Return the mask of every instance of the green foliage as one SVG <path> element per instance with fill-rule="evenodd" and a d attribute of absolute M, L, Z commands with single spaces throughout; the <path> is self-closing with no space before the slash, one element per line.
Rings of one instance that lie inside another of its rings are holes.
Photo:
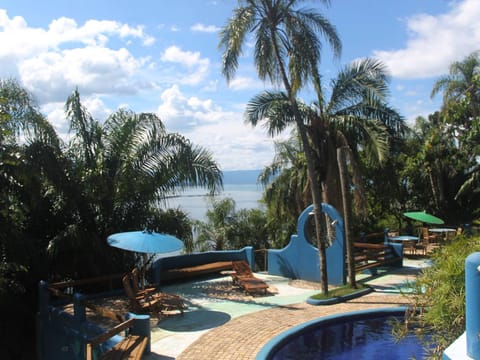
<path fill-rule="evenodd" d="M 235 206 L 235 202 L 231 197 L 220 200 L 211 199 L 211 208 L 207 212 L 207 222 L 196 222 L 195 227 L 196 236 L 191 250 L 200 251 L 238 249 L 248 246 L 252 246 L 257 249 L 262 249 L 267 247 L 266 238 L 266 219 L 264 213 L 257 209 L 243 209 L 236 211 Z"/>
<path fill-rule="evenodd" d="M 480 251 L 480 237 L 468 237 L 460 236 L 453 241 L 437 249 L 432 256 L 432 265 L 424 269 L 415 282 L 411 284 L 411 293 L 407 292 L 407 298 L 410 302 L 410 309 L 407 313 L 407 329 L 420 334 L 424 333 L 431 334 L 431 344 L 435 345 L 432 358 L 440 359 L 442 351 L 465 331 L 465 260 L 468 255 L 474 252 Z M 401 334 L 405 328 L 402 324 L 397 330 Z"/>
<path fill-rule="evenodd" d="M 159 209 L 166 197 L 188 186 L 202 186 L 215 193 L 222 185 L 221 173 L 208 150 L 196 146 L 178 134 L 167 133 L 160 119 L 154 114 L 136 114 L 127 110 L 118 110 L 103 123 L 95 120 L 82 105 L 77 91 L 67 100 L 66 113 L 72 133 L 71 142 L 64 144 L 58 137 L 53 128 L 38 110 L 29 94 L 14 81 L 0 81 L 0 229 L 0 306 L 10 309 L 4 318 L 8 334 L 2 334 L 0 344 L 5 353 L 17 358 L 23 349 L 17 342 L 31 342 L 26 337 L 34 334 L 36 303 L 36 289 L 39 280 L 55 281 L 70 278 L 76 279 L 120 272 L 132 267 L 134 259 L 133 253 L 112 248 L 105 241 L 110 233 L 148 228 L 171 233 L 187 240 L 190 235 L 188 218 L 180 212 L 163 212 Z"/>

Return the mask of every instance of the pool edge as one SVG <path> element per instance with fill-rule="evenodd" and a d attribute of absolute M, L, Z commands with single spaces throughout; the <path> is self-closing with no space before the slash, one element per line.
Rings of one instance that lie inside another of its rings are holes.
<path fill-rule="evenodd" d="M 384 308 L 380 308 L 354 311 L 330 315 L 311 320 L 299 325 L 294 326 L 287 330 L 280 333 L 267 342 L 257 354 L 254 360 L 268 360 L 277 348 L 287 339 L 295 335 L 299 332 L 314 326 L 321 322 L 327 323 L 341 319 L 351 318 L 359 316 L 366 316 L 373 313 L 381 315 L 391 315 L 403 312 L 407 309 L 404 305 L 398 307 Z"/>

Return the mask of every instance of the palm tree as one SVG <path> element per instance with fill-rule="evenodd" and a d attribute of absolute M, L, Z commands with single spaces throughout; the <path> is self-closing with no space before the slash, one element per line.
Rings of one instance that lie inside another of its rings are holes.
<path fill-rule="evenodd" d="M 52 127 L 41 114 L 32 96 L 13 79 L 5 80 L 0 79 L 0 229 L 0 306 L 5 309 L 9 309 L 2 318 L 3 327 L 13 330 L 4 333 L 0 342 L 3 353 L 10 358 L 33 358 L 35 353 L 29 350 L 34 347 L 31 341 L 35 335 L 35 322 L 36 306 L 35 296 L 39 279 L 45 279 L 46 269 L 45 242 L 39 234 L 33 233 L 31 223 L 42 221 L 44 230 L 52 224 L 44 220 L 50 214 L 46 211 L 36 214 L 31 211 L 30 204 L 40 204 L 39 199 L 28 185 L 43 176 L 32 171 L 26 149 L 35 142 L 43 142 L 53 147 L 59 146 L 60 142 Z"/>
<path fill-rule="evenodd" d="M 440 125 L 436 131 L 440 133 L 442 140 L 454 134 L 456 145 L 466 155 L 467 163 L 466 178 L 455 196 L 455 200 L 470 198 L 472 189 L 479 183 L 480 171 L 477 160 L 479 152 L 478 147 L 478 140 L 480 117 L 480 50 L 469 55 L 462 61 L 455 62 L 450 65 L 449 74 L 442 77 L 435 83 L 431 93 L 432 97 L 443 90 L 443 113 L 446 114 L 444 121 L 434 125 Z M 443 199 L 445 187 L 441 182 L 441 177 L 437 175 L 431 180 L 433 191 L 438 184 L 438 191 L 434 195 L 439 194 L 437 202 L 439 205 Z M 445 164 L 432 164 L 431 171 L 437 170 Z M 432 144 L 426 150 L 431 152 Z"/>
<path fill-rule="evenodd" d="M 238 60 L 249 33 L 254 33 L 255 39 L 254 60 L 259 77 L 263 80 L 269 80 L 275 84 L 282 84 L 285 90 L 292 109 L 294 118 L 302 143 L 306 158 L 314 207 L 315 221 L 321 273 L 322 292 L 328 293 L 328 283 L 326 267 L 325 246 L 320 237 L 321 223 L 321 200 L 320 189 L 315 170 L 314 159 L 307 135 L 304 123 L 298 108 L 296 98 L 297 92 L 303 87 L 313 74 L 318 74 L 318 66 L 322 46 L 320 35 L 324 36 L 331 46 L 334 52 L 338 56 L 341 50 L 341 43 L 336 31 L 329 21 L 315 10 L 297 8 L 303 0 L 241 0 L 239 7 L 234 10 L 234 15 L 221 31 L 219 47 L 223 49 L 222 71 L 228 82 L 232 79 L 238 67 Z M 322 0 L 322 4 L 329 5 L 330 1 Z"/>
<path fill-rule="evenodd" d="M 299 215 L 311 202 L 311 193 L 307 175 L 305 157 L 296 131 L 292 131 L 290 138 L 284 141 L 275 142 L 275 154 L 274 158 L 269 166 L 265 167 L 259 177 L 259 181 L 264 187 L 263 201 L 266 205 L 267 211 L 267 225 L 272 242 L 275 247 L 282 247 L 287 244 L 291 234 L 295 232 Z"/>
<path fill-rule="evenodd" d="M 23 136 L 27 143 L 33 141 L 43 141 L 59 147 L 60 140 L 51 125 L 40 112 L 32 96 L 13 79 L 4 80 L 0 78 L 0 142 L 8 141 L 11 142 L 19 138 L 20 135 Z"/>
<path fill-rule="evenodd" d="M 458 102 L 466 98 L 469 100 L 469 112 L 463 118 L 462 124 L 466 129 L 470 128 L 470 122 L 471 118 L 480 115 L 480 89 L 479 85 L 480 75 L 480 51 L 476 51 L 469 55 L 462 61 L 456 61 L 450 65 L 449 74 L 441 77 L 436 81 L 432 89 L 431 94 L 432 98 L 443 90 L 443 107 L 447 109 L 449 104 Z"/>
<path fill-rule="evenodd" d="M 346 164 L 348 159 L 353 177 L 357 205 L 356 209 L 366 209 L 366 204 L 359 166 L 360 162 L 358 153 L 361 146 L 362 151 L 370 161 L 384 161 L 388 152 L 390 136 L 404 134 L 407 128 L 401 116 L 386 104 L 386 99 L 388 95 L 388 72 L 382 63 L 369 59 L 363 59 L 350 64 L 340 71 L 336 78 L 332 82 L 332 93 L 328 101 L 320 90 L 322 87 L 317 85 L 319 122 L 325 125 L 319 127 L 328 126 L 332 131 L 326 133 L 331 136 L 337 150 L 336 154 L 331 152 L 326 156 L 337 159 L 328 162 L 334 162 L 338 164 L 338 177 L 340 181 L 343 213 L 345 222 L 345 229 L 347 244 L 347 258 L 350 286 L 355 287 L 355 274 L 354 270 L 352 224 L 352 209 L 349 192 L 350 184 Z M 366 214 L 360 210 L 360 215 Z M 320 104 L 324 104 L 323 110 Z M 332 172 L 336 178 L 336 172 Z"/>
<path fill-rule="evenodd" d="M 362 185 L 359 164 L 359 152 L 370 154 L 369 159 L 382 161 L 387 154 L 390 135 L 405 131 L 406 127 L 401 117 L 384 102 L 388 93 L 387 82 L 388 78 L 386 70 L 381 63 L 367 59 L 353 63 L 343 68 L 332 82 L 330 97 L 326 98 L 325 93 L 318 91 L 318 102 L 309 107 L 297 100 L 298 109 L 306 123 L 306 130 L 315 151 L 316 163 L 322 170 L 318 172 L 321 176 L 320 181 L 325 192 L 324 197 L 334 206 L 342 210 L 345 220 L 347 244 L 352 244 L 350 217 L 351 206 L 349 198 L 350 181 L 347 177 L 347 159 L 353 178 L 358 201 L 362 200 Z M 283 130 L 295 121 L 292 109 L 286 95 L 280 92 L 264 92 L 253 98 L 247 105 L 246 120 L 254 125 L 261 121 L 266 121 L 266 127 L 269 133 Z M 347 246 L 347 256 L 349 265 L 349 278 L 353 287 L 355 278 L 351 248 Z M 343 192 L 341 183 L 330 181 L 339 178 L 343 181 Z M 355 206 L 359 209 L 364 209 L 366 205 Z"/>
<path fill-rule="evenodd" d="M 222 184 L 221 172 L 208 151 L 192 144 L 189 140 L 176 133 L 168 133 L 160 119 L 155 114 L 145 113 L 137 114 L 124 109 L 117 110 L 102 124 L 92 118 L 86 109 L 81 105 L 79 92 L 75 91 L 66 102 L 66 113 L 74 132 L 64 156 L 70 163 L 68 170 L 69 175 L 63 176 L 64 182 L 58 186 L 64 193 L 64 202 L 76 211 L 71 217 L 79 219 L 52 239 L 50 249 L 55 259 L 60 261 L 62 257 L 62 245 L 71 250 L 71 246 L 79 247 L 87 241 L 92 242 L 91 247 L 101 247 L 105 253 L 105 239 L 111 233 L 155 226 L 152 221 L 158 217 L 159 207 L 163 204 L 167 197 L 177 193 L 190 186 L 206 187 L 213 192 L 218 191 Z M 83 260 L 84 264 L 92 262 L 91 269 L 100 272 L 97 260 L 92 257 Z M 70 261 L 61 264 L 72 271 L 76 266 Z"/>
<path fill-rule="evenodd" d="M 233 230 L 236 217 L 235 202 L 232 198 L 226 198 L 219 200 L 212 198 L 211 201 L 211 208 L 206 212 L 207 219 L 207 223 L 200 222 L 196 223 L 198 236 L 194 245 L 199 251 L 216 250 L 223 250 L 230 249 L 231 236 L 233 235 Z"/>

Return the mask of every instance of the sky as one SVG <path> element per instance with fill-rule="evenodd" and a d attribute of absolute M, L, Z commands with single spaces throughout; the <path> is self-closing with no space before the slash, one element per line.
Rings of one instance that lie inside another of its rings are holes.
<path fill-rule="evenodd" d="M 0 79 L 15 78 L 34 96 L 41 110 L 62 137 L 68 138 L 68 123 L 65 119 L 64 106 L 67 97 L 78 87 L 83 103 L 96 120 L 102 121 L 118 108 L 126 108 L 136 112 L 153 112 L 159 115 L 169 132 L 177 132 L 210 151 L 222 170 L 261 169 L 273 160 L 273 141 L 261 126 L 253 127 L 244 123 L 243 113 L 247 102 L 263 90 L 272 89 L 271 85 L 258 80 L 252 58 L 251 38 L 245 45 L 235 78 L 228 85 L 221 73 L 221 51 L 218 47 L 220 29 L 226 24 L 238 2 L 233 0 L 84 0 L 75 2 L 60 0 L 0 0 Z M 432 99 L 430 95 L 433 84 L 441 76 L 447 75 L 450 63 L 461 60 L 480 48 L 480 0 L 332 0 L 329 8 L 320 2 L 304 3 L 303 7 L 313 7 L 329 19 L 336 28 L 342 42 L 342 54 L 337 60 L 324 40 L 320 69 L 326 86 L 342 67 L 354 60 L 367 57 L 378 59 L 386 65 L 391 75 L 389 102 L 411 125 L 417 116 L 425 116 L 439 109 L 441 96 Z M 308 87 L 301 95 L 307 104 L 316 98 Z M 284 138 L 289 134 L 283 134 L 277 140 Z"/>

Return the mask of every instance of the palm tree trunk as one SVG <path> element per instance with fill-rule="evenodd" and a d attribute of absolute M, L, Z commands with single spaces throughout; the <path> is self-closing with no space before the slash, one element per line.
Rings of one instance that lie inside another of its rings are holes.
<path fill-rule="evenodd" d="M 353 248 L 350 224 L 351 224 L 350 217 L 351 219 L 351 208 L 349 192 L 347 184 L 348 184 L 347 171 L 346 167 L 345 158 L 342 147 L 337 147 L 337 157 L 342 196 L 343 213 L 344 219 L 345 238 L 346 250 L 347 264 L 349 284 L 351 288 L 356 288 L 355 268 Z"/>
<path fill-rule="evenodd" d="M 427 169 L 428 180 L 429 180 L 432 192 L 435 208 L 438 209 L 440 208 L 440 202 L 439 197 L 436 186 L 435 181 L 433 175 L 433 170 L 431 166 L 430 165 Z"/>

